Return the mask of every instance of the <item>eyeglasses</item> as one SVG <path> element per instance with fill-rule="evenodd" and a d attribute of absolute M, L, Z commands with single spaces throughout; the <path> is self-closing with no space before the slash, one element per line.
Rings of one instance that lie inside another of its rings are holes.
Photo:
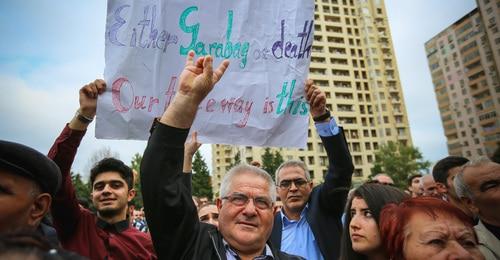
<path fill-rule="evenodd" d="M 255 206 L 256 207 L 260 209 L 265 210 L 272 208 L 273 204 L 273 203 L 269 198 L 263 197 L 257 197 L 251 198 L 244 194 L 240 193 L 233 193 L 232 195 L 226 196 L 221 199 L 226 200 L 227 200 L 232 204 L 239 207 L 246 206 L 248 203 L 250 199 L 252 199 Z"/>
<path fill-rule="evenodd" d="M 279 187 L 282 189 L 288 189 L 291 187 L 292 183 L 299 189 L 304 187 L 308 182 L 308 181 L 302 178 L 297 178 L 299 179 L 288 180 L 284 180 L 279 183 Z"/>

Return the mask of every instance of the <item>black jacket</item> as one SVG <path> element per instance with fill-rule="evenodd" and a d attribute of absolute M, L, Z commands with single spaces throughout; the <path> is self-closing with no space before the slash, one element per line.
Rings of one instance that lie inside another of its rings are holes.
<path fill-rule="evenodd" d="M 159 259 L 221 259 L 226 260 L 226 251 L 223 244 L 222 236 L 214 226 L 199 222 L 196 208 L 192 200 L 190 187 L 186 183 L 186 175 L 182 172 L 184 145 L 189 129 L 178 129 L 158 123 L 151 136 L 143 156 L 141 167 L 141 176 L 142 192 L 145 210 L 151 235 L 156 252 Z M 281 259 L 302 259 L 275 250 L 270 244 L 271 249 L 276 260 Z"/>
<path fill-rule="evenodd" d="M 340 252 L 340 246 L 342 226 L 341 219 L 346 202 L 351 182 L 352 175 L 354 168 L 345 138 L 342 129 L 338 135 L 329 137 L 321 137 L 322 141 L 327 153 L 329 161 L 329 168 L 323 184 L 316 186 L 311 193 L 308 201 L 309 207 L 306 217 L 308 223 L 318 244 L 318 246 L 325 260 L 338 259 Z M 274 224 L 271 236 L 271 241 L 278 249 L 281 248 L 282 232 L 282 223 L 281 214 L 277 214 L 275 218 Z"/>

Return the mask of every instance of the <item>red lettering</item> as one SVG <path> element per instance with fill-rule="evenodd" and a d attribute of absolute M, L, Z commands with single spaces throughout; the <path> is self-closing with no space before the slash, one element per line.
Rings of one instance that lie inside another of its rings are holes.
<path fill-rule="evenodd" d="M 112 101 L 115 108 L 118 112 L 126 112 L 131 108 L 132 104 L 128 105 L 128 108 L 127 106 L 123 106 L 121 102 L 121 89 L 124 85 L 125 83 L 129 83 L 128 79 L 124 77 L 122 77 L 115 80 L 112 84 Z M 130 87 L 130 84 L 126 84 L 131 88 L 132 94 L 133 97 L 133 88 Z"/>
<path fill-rule="evenodd" d="M 154 97 L 150 97 L 149 105 L 148 110 L 148 112 L 151 112 L 152 110 L 152 108 L 154 104 L 158 104 L 159 103 L 159 99 Z"/>
<path fill-rule="evenodd" d="M 143 109 L 147 107 L 145 106 L 144 105 L 145 102 L 146 96 L 142 96 L 142 98 L 141 98 L 137 96 L 135 96 L 134 99 L 134 108 L 137 109 Z"/>
<path fill-rule="evenodd" d="M 213 99 L 209 99 L 207 102 L 206 108 L 206 112 L 213 112 L 215 111 L 214 106 L 216 103 L 217 102 Z"/>
<path fill-rule="evenodd" d="M 175 91 L 175 87 L 177 78 L 176 76 L 172 76 L 167 91 L 165 92 L 166 100 L 165 107 L 164 111 L 169 106 L 171 102 L 173 97 L 174 97 L 176 92 Z"/>

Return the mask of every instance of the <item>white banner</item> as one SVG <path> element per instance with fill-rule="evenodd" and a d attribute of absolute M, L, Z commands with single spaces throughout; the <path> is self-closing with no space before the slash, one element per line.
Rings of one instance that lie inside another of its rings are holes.
<path fill-rule="evenodd" d="M 236 1 L 222 0 L 198 1 L 176 0 L 108 0 L 108 5 L 105 41 L 105 66 L 104 76 L 108 86 L 107 91 L 99 99 L 96 128 L 96 138 L 147 140 L 152 119 L 161 115 L 172 100 L 177 90 L 179 75 L 183 68 L 188 50 L 194 50 L 197 56 L 211 54 L 214 58 L 214 67 L 218 66 L 223 59 L 229 59 L 231 64 L 221 80 L 200 105 L 192 130 L 198 131 L 199 140 L 203 143 L 291 147 L 306 147 L 309 107 L 304 96 L 304 87 L 309 67 L 314 28 L 313 24 L 314 0 L 240 0 Z"/>

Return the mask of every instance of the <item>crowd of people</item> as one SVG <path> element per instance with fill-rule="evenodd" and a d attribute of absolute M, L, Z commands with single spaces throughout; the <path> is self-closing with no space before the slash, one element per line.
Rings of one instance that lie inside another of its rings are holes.
<path fill-rule="evenodd" d="M 326 94 L 310 81 L 306 82 L 305 94 L 315 126 L 328 155 L 328 170 L 323 183 L 314 186 L 306 163 L 296 160 L 286 161 L 277 168 L 274 179 L 256 163 L 236 165 L 223 176 L 218 198 L 201 200 L 192 196 L 192 157 L 200 146 L 195 132 L 187 138 L 199 105 L 220 79 L 229 65 L 227 59 L 214 69 L 211 56 L 195 58 L 191 50 L 181 75 L 177 94 L 162 116 L 154 121 L 140 168 L 144 209 L 132 209 L 129 205 L 135 195 L 133 170 L 117 158 L 104 158 L 90 170 L 91 199 L 95 212 L 80 204 L 71 181 L 70 171 L 80 143 L 96 114 L 97 100 L 107 87 L 103 80 L 96 80 L 80 88 L 78 110 L 56 139 L 47 156 L 22 144 L 0 140 L 0 259 L 264 259 L 500 259 L 500 164 L 484 159 L 474 160 L 453 156 L 443 158 L 432 168 L 432 174 L 408 173 L 408 184 L 405 190 L 396 187 L 389 173 L 377 175 L 358 187 L 352 188 L 353 163 L 343 130 L 326 108 Z"/>

